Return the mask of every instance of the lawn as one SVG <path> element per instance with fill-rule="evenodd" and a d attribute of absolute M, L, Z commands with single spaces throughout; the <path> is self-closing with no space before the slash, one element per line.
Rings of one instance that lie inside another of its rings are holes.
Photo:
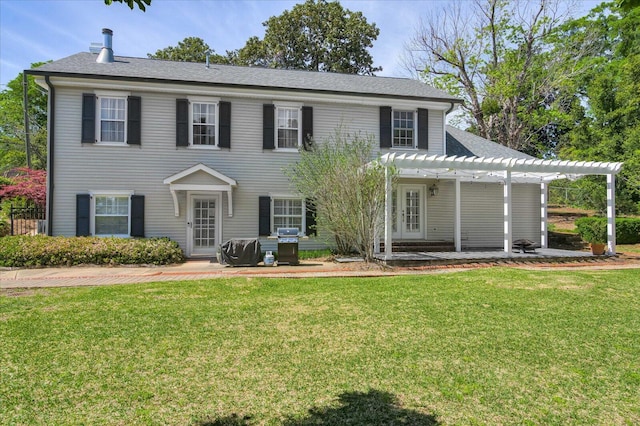
<path fill-rule="evenodd" d="M 473 271 L 420 276 L 336 279 L 292 279 L 242 278 L 103 287 L 5 291 L 0 295 L 0 424 L 60 424 L 291 425 L 584 424 L 640 424 L 640 275 L 639 270 L 546 272 L 509 269 L 484 269 Z"/>

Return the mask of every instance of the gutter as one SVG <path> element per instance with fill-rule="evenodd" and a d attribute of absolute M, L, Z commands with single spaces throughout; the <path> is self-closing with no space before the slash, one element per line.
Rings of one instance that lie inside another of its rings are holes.
<path fill-rule="evenodd" d="M 54 163 L 55 129 L 55 89 L 50 80 L 50 75 L 44 75 L 45 81 L 49 89 L 48 133 L 48 147 L 47 170 L 47 213 L 47 235 L 52 237 L 53 215 L 54 176 Z"/>

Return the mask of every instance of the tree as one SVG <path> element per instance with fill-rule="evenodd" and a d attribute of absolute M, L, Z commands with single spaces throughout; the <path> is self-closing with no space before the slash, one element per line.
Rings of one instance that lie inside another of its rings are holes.
<path fill-rule="evenodd" d="M 373 60 L 369 50 L 380 33 L 375 23 L 369 24 L 361 12 L 354 12 L 343 8 L 338 1 L 329 2 L 325 0 L 308 0 L 304 3 L 295 5 L 291 11 L 286 10 L 280 16 L 272 16 L 263 24 L 266 28 L 263 41 L 255 37 L 250 38 L 244 47 L 227 55 L 235 58 L 234 63 L 241 65 L 256 65 L 281 68 L 371 75 L 382 68 L 373 66 Z"/>
<path fill-rule="evenodd" d="M 318 226 L 332 235 L 335 240 L 338 252 L 344 254 L 349 253 L 355 249 L 367 261 L 373 260 L 373 250 L 376 230 L 382 229 L 385 193 L 385 175 L 384 166 L 371 161 L 374 143 L 372 135 L 349 134 L 339 127 L 330 139 L 319 145 L 312 144 L 310 150 L 301 150 L 299 161 L 285 169 L 285 174 L 289 177 L 294 188 L 306 199 L 311 201 L 315 207 Z"/>
<path fill-rule="evenodd" d="M 26 138 L 24 116 L 23 74 L 21 73 L 7 84 L 7 88 L 0 93 L 0 174 L 14 168 L 27 165 L 25 139 Z M 36 84 L 34 77 L 29 75 L 27 79 L 28 95 L 28 115 L 32 161 L 32 168 L 40 169 L 46 167 L 47 143 L 47 92 Z M 32 64 L 32 69 L 45 63 L 41 62 Z"/>
<path fill-rule="evenodd" d="M 559 26 L 565 16 L 553 0 L 540 0 L 536 3 L 520 1 L 511 2 L 500 0 L 475 0 L 470 11 L 467 3 L 451 3 L 439 13 L 429 14 L 407 49 L 408 66 L 419 72 L 429 83 L 465 100 L 462 108 L 473 132 L 512 148 L 536 155 L 553 155 L 558 133 L 564 119 L 552 106 L 562 100 L 562 87 L 565 80 L 571 77 L 581 56 L 571 57 L 559 51 L 552 51 L 550 47 Z"/>
<path fill-rule="evenodd" d="M 230 63 L 228 58 L 214 53 L 214 52 L 204 40 L 198 37 L 186 37 L 183 41 L 179 42 L 177 46 L 170 46 L 163 49 L 157 50 L 155 54 L 148 54 L 148 58 L 187 62 L 205 62 L 207 55 L 210 55 L 210 61 L 213 63 Z"/>
<path fill-rule="evenodd" d="M 127 5 L 130 9 L 134 10 L 134 5 L 137 5 L 139 9 L 143 12 L 147 11 L 146 10 L 146 6 L 150 6 L 152 0 L 104 0 L 105 5 L 109 5 L 113 4 L 114 1 L 119 3 L 123 3 Z"/>
<path fill-rule="evenodd" d="M 617 179 L 616 194 L 618 210 L 624 213 L 638 213 L 640 209 L 640 105 L 637 100 L 640 89 L 640 8 L 624 10 L 613 3 L 597 6 L 585 17 L 570 21 L 563 28 L 562 37 L 558 38 L 557 49 L 569 52 L 579 44 L 588 45 L 591 55 L 584 57 L 582 71 L 573 81 L 573 91 L 580 100 L 571 104 L 569 110 L 574 124 L 563 139 L 560 151 L 562 156 L 569 159 L 601 161 L 623 161 L 624 165 Z M 606 206 L 603 177 L 595 177 L 582 180 L 574 185 L 589 194 L 587 207 L 603 210 Z"/>
<path fill-rule="evenodd" d="M 23 198 L 43 208 L 46 202 L 46 172 L 43 170 L 34 170 L 26 168 L 20 168 L 16 170 L 21 174 L 11 179 L 12 183 L 0 187 L 0 199 L 5 198 L 9 199 L 19 197 Z"/>

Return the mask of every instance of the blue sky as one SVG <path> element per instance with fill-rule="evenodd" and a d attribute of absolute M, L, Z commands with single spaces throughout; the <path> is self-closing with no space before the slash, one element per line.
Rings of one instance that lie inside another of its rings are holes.
<path fill-rule="evenodd" d="M 297 1 L 273 0 L 235 1 L 231 0 L 154 0 L 145 13 L 118 3 L 105 7 L 103 0 L 0 0 L 0 90 L 5 90 L 6 84 L 34 62 L 59 59 L 88 49 L 91 42 L 102 42 L 101 29 L 106 27 L 114 31 L 113 46 L 115 55 L 142 57 L 192 36 L 200 37 L 219 54 L 242 47 L 250 36 L 264 37 L 264 29 L 262 23 L 270 17 L 291 9 Z M 380 29 L 380 35 L 371 50 L 375 66 L 383 66 L 383 71 L 376 74 L 387 76 L 407 76 L 400 59 L 404 45 L 413 35 L 421 17 L 431 9 L 441 7 L 447 0 L 343 0 L 340 4 L 353 11 L 361 11 L 369 22 L 375 22 Z M 595 1 L 578 2 L 579 9 L 587 10 Z"/>

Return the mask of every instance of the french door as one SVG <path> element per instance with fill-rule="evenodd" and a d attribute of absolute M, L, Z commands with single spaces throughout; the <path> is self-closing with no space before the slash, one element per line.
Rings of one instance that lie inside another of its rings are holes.
<path fill-rule="evenodd" d="M 220 243 L 220 233 L 221 229 L 220 216 L 219 212 L 221 208 L 219 195 L 211 195 L 189 194 L 188 198 L 187 227 L 187 256 L 198 256 L 215 257 L 217 247 Z"/>
<path fill-rule="evenodd" d="M 424 232 L 425 213 L 426 207 L 424 193 L 424 185 L 402 185 L 401 183 L 393 193 L 392 200 L 393 226 L 393 239 L 425 239 Z"/>

